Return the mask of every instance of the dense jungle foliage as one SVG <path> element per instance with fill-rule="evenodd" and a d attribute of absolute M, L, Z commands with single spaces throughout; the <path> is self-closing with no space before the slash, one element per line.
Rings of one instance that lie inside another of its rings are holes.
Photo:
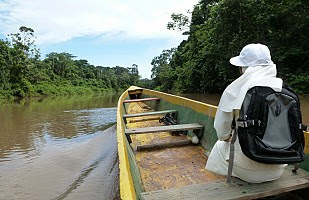
<path fill-rule="evenodd" d="M 309 0 L 202 0 L 193 8 L 191 20 L 184 14 L 172 14 L 172 22 L 168 23 L 167 28 L 180 31 L 184 34 L 189 35 L 187 40 L 183 41 L 178 47 L 163 51 L 162 54 L 156 57 L 152 61 L 152 87 L 158 90 L 166 91 L 191 92 L 219 92 L 223 91 L 225 87 L 239 76 L 238 69 L 229 64 L 229 59 L 234 56 L 239 55 L 241 48 L 250 43 L 261 43 L 267 45 L 270 49 L 272 55 L 272 59 L 277 66 L 278 72 L 278 76 L 300 93 L 309 93 Z"/>
<path fill-rule="evenodd" d="M 126 89 L 131 85 L 138 85 L 139 78 L 138 71 L 138 67 L 135 63 L 130 67 L 126 68 L 117 66 L 112 68 L 110 67 L 94 66 L 88 63 L 88 61 L 83 59 L 77 60 L 72 54 L 64 52 L 60 53 L 51 52 L 42 61 L 40 58 L 40 53 L 35 44 L 35 38 L 33 29 L 22 26 L 19 33 L 14 34 L 10 34 L 6 40 L 0 40 L 0 98 L 14 97 L 23 97 L 43 95 L 54 95 L 75 94 L 120 91 Z"/>

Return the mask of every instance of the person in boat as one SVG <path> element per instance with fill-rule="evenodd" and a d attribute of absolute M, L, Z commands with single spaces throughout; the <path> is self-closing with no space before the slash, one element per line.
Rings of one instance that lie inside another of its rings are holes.
<path fill-rule="evenodd" d="M 222 175 L 227 175 L 228 170 L 229 150 L 232 130 L 231 126 L 234 116 L 236 120 L 239 115 L 239 111 L 243 102 L 247 91 L 254 86 L 265 86 L 270 87 L 276 91 L 281 91 L 283 82 L 282 79 L 276 77 L 277 72 L 276 65 L 272 62 L 270 52 L 267 46 L 260 44 L 249 44 L 242 49 L 239 56 L 234 57 L 229 60 L 231 64 L 239 67 L 242 75 L 228 86 L 222 94 L 216 114 L 214 124 L 217 134 L 219 140 L 216 143 L 211 151 L 206 165 L 206 169 L 212 172 Z M 266 164 L 255 162 L 244 155 L 241 148 L 237 137 L 235 144 L 234 165 L 232 175 L 250 183 L 257 183 L 275 180 L 281 177 L 286 165 L 282 164 Z"/>

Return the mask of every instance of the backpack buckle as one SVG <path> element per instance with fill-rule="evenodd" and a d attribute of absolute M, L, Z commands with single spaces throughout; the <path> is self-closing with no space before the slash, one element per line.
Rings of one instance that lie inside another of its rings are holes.
<path fill-rule="evenodd" d="M 309 126 L 303 125 L 304 124 L 299 124 L 299 129 L 306 132 L 309 132 Z"/>
<path fill-rule="evenodd" d="M 247 127 L 247 122 L 245 121 L 236 121 L 236 126 L 238 127 L 242 127 L 243 128 Z"/>
<path fill-rule="evenodd" d="M 247 120 L 241 121 L 237 120 L 236 122 L 236 126 L 240 127 L 245 128 L 252 126 L 256 125 L 255 124 L 255 121 L 253 120 Z"/>

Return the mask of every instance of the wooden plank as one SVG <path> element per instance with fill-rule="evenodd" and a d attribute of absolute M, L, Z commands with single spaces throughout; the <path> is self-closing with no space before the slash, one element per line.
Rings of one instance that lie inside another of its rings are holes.
<path fill-rule="evenodd" d="M 232 184 L 227 184 L 225 180 L 210 182 L 211 183 L 196 184 L 179 188 L 175 188 L 164 190 L 153 191 L 147 192 L 142 193 L 142 199 L 147 200 L 151 200 L 158 199 L 162 200 L 166 199 L 170 200 L 177 199 L 214 199 L 218 200 L 233 199 L 253 199 L 276 195 L 286 192 L 288 192 L 309 187 L 309 173 L 299 168 L 297 175 L 291 172 L 292 168 L 290 165 L 284 172 L 283 176 L 279 179 L 275 181 L 268 182 L 257 184 L 251 184 L 235 178 Z"/>
<path fill-rule="evenodd" d="M 150 121 L 159 120 L 160 119 L 159 115 L 158 117 L 150 117 L 139 119 L 134 119 L 128 120 L 128 123 L 132 123 L 141 122 Z"/>
<path fill-rule="evenodd" d="M 178 131 L 187 130 L 191 130 L 202 129 L 203 127 L 203 126 L 197 123 L 192 123 L 194 124 L 182 124 L 165 126 L 161 126 L 149 127 L 139 128 L 125 129 L 125 133 L 129 135 L 132 134 L 139 134 L 148 133 L 163 132 Z"/>
<path fill-rule="evenodd" d="M 134 90 L 129 90 L 128 93 L 129 95 L 136 94 L 141 94 L 143 90 L 144 89 L 138 89 Z"/>
<path fill-rule="evenodd" d="M 167 148 L 176 147 L 187 145 L 188 145 L 192 144 L 191 140 L 182 140 L 180 141 L 172 142 L 168 143 L 164 143 L 152 144 L 147 145 L 137 146 L 137 150 L 140 151 L 150 150 L 159 149 Z"/>
<path fill-rule="evenodd" d="M 123 103 L 140 102 L 151 101 L 158 101 L 161 99 L 159 98 L 145 98 L 143 99 L 136 99 L 124 100 Z"/>
<path fill-rule="evenodd" d="M 178 111 L 176 110 L 165 110 L 163 111 L 147 112 L 142 113 L 126 114 L 122 116 L 125 118 L 139 117 L 144 116 L 157 115 L 171 113 L 175 113 Z"/>

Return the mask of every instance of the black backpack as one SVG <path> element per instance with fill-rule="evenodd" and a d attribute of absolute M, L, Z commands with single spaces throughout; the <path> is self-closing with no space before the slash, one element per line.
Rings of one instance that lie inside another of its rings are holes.
<path fill-rule="evenodd" d="M 236 139 L 236 135 L 238 135 L 241 148 L 243 153 L 249 158 L 257 162 L 268 164 L 285 164 L 298 163 L 304 161 L 304 147 L 305 143 L 303 130 L 309 129 L 302 124 L 302 120 L 299 99 L 295 92 L 288 85 L 283 85 L 282 92 L 277 92 L 269 87 L 256 86 L 247 91 L 246 95 L 241 108 L 239 118 L 234 124 L 236 133 L 232 140 L 230 148 L 230 159 L 228 173 L 228 182 L 230 182 L 232 173 L 234 154 L 234 143 Z M 297 169 L 297 164 L 294 171 L 294 173 Z"/>
<path fill-rule="evenodd" d="M 268 164 L 283 164 L 298 163 L 304 161 L 304 144 L 305 144 L 302 121 L 299 99 L 295 92 L 288 85 L 283 85 L 282 92 L 277 92 L 272 89 L 273 88 L 257 86 L 250 89 L 246 95 L 240 111 L 240 116 L 236 123 L 238 127 L 238 133 L 239 141 L 242 151 L 246 156 L 255 161 Z"/>

